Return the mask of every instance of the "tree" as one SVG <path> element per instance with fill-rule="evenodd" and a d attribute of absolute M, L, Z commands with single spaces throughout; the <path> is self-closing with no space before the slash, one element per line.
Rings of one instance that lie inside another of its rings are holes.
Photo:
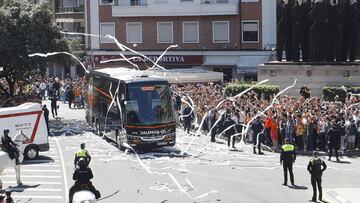
<path fill-rule="evenodd" d="M 0 83 L 0 88 L 7 93 L 9 97 L 13 97 L 14 85 L 17 80 L 23 80 L 28 76 L 39 70 L 43 70 L 47 63 L 46 59 L 39 57 L 30 58 L 28 55 L 32 53 L 42 53 L 62 51 L 68 52 L 69 50 L 66 40 L 53 19 L 49 5 L 47 3 L 35 4 L 28 1 L 10 0 L 3 0 L 3 2 L 0 6 L 0 67 L 4 67 L 0 74 L 0 78 L 5 78 L 10 89 L 5 89 Z M 68 57 L 60 56 L 54 56 L 54 60 L 59 60 L 64 61 L 69 59 Z"/>

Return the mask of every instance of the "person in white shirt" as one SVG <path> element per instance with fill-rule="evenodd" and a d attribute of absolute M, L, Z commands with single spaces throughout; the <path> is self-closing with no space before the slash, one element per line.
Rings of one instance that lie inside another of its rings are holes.
<path fill-rule="evenodd" d="M 320 117 L 319 122 L 319 133 L 320 143 L 320 147 L 321 151 L 327 151 L 326 148 L 326 121 L 324 117 Z"/>
<path fill-rule="evenodd" d="M 41 97 L 44 101 L 45 99 L 45 93 L 47 86 L 45 82 L 43 80 L 40 84 L 40 88 L 39 86 L 40 90 Z"/>

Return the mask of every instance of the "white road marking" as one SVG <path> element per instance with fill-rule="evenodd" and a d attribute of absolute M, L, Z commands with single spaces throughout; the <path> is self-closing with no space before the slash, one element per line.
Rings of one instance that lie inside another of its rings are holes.
<path fill-rule="evenodd" d="M 23 184 L 26 185 L 33 184 L 48 185 L 60 185 L 63 183 L 59 182 L 51 182 L 35 181 L 24 181 Z M 3 181 L 3 183 L 8 184 L 16 184 L 16 181 Z"/>
<path fill-rule="evenodd" d="M 21 175 L 21 178 L 39 178 L 54 179 L 59 179 L 62 177 L 60 176 L 49 176 L 33 175 Z M 2 178 L 14 178 L 17 176 L 13 175 L 4 175 L 0 176 Z"/>
<path fill-rule="evenodd" d="M 42 191 L 49 192 L 61 192 L 61 189 L 44 188 L 23 188 L 19 187 L 21 188 L 8 188 L 12 191 L 18 192 L 27 191 L 40 192 L 40 191 L 44 192 Z"/>
<path fill-rule="evenodd" d="M 64 185 L 65 193 L 65 198 L 67 202 L 68 200 L 68 192 L 69 190 L 67 181 L 67 177 L 65 165 L 63 155 L 63 153 L 59 143 L 57 139 L 55 137 L 55 141 L 58 147 L 60 157 L 61 161 L 62 168 L 63 172 Z"/>
<path fill-rule="evenodd" d="M 55 151 L 49 151 L 47 152 L 40 152 L 40 155 L 55 154 L 57 154 L 57 152 Z"/>
<path fill-rule="evenodd" d="M 23 168 L 34 167 L 60 167 L 60 165 L 56 164 L 29 164 L 27 165 L 23 165 L 22 164 L 21 169 Z"/>
<path fill-rule="evenodd" d="M 19 196 L 17 195 L 12 195 L 13 199 L 23 199 L 21 198 L 26 199 L 61 199 L 64 197 L 60 196 L 36 196 L 30 195 L 32 196 L 28 195 L 30 196 L 24 195 Z"/>
<path fill-rule="evenodd" d="M 59 173 L 62 171 L 60 170 L 49 170 L 33 169 L 21 169 L 21 172 L 34 172 L 49 173 Z M 16 172 L 12 169 L 5 169 L 5 172 Z"/>
<path fill-rule="evenodd" d="M 28 160 L 26 161 L 21 162 L 25 164 L 36 163 L 50 163 L 59 162 L 55 160 Z"/>

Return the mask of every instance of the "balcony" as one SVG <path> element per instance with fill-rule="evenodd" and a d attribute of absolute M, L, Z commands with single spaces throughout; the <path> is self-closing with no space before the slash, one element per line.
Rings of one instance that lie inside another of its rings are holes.
<path fill-rule="evenodd" d="M 56 22 L 61 23 L 71 23 L 80 22 L 84 22 L 84 7 L 66 7 L 60 8 L 56 8 L 56 14 L 55 12 Z"/>
<path fill-rule="evenodd" d="M 239 11 L 238 10 L 238 0 L 195 0 L 191 1 L 177 0 L 117 0 L 112 7 L 112 17 L 124 17 L 147 16 L 198 16 L 221 15 L 238 15 Z"/>
<path fill-rule="evenodd" d="M 148 2 L 147 0 L 118 0 L 120 1 L 115 1 L 115 5 L 116 4 L 120 6 L 147 6 Z"/>
<path fill-rule="evenodd" d="M 56 14 L 61 13 L 83 13 L 84 11 L 84 7 L 62 7 L 64 8 L 58 7 L 60 8 L 56 8 Z"/>
<path fill-rule="evenodd" d="M 85 37 L 83 36 L 78 37 L 74 37 L 70 35 L 67 35 L 66 38 L 68 41 L 68 46 L 70 47 L 71 53 L 76 54 L 82 54 L 84 53 L 86 48 L 85 43 Z"/>

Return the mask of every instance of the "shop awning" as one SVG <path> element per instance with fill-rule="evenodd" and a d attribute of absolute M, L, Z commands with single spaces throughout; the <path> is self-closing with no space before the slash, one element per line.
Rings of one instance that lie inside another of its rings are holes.
<path fill-rule="evenodd" d="M 205 59 L 204 65 L 233 65 L 233 66 L 237 64 L 239 59 L 239 56 L 206 56 Z"/>
<path fill-rule="evenodd" d="M 269 61 L 269 56 L 267 55 L 258 56 L 254 55 L 250 56 L 240 56 L 240 58 L 237 64 L 237 73 L 242 73 L 240 74 L 249 73 L 255 73 L 257 72 L 257 68 L 259 65 Z"/>

